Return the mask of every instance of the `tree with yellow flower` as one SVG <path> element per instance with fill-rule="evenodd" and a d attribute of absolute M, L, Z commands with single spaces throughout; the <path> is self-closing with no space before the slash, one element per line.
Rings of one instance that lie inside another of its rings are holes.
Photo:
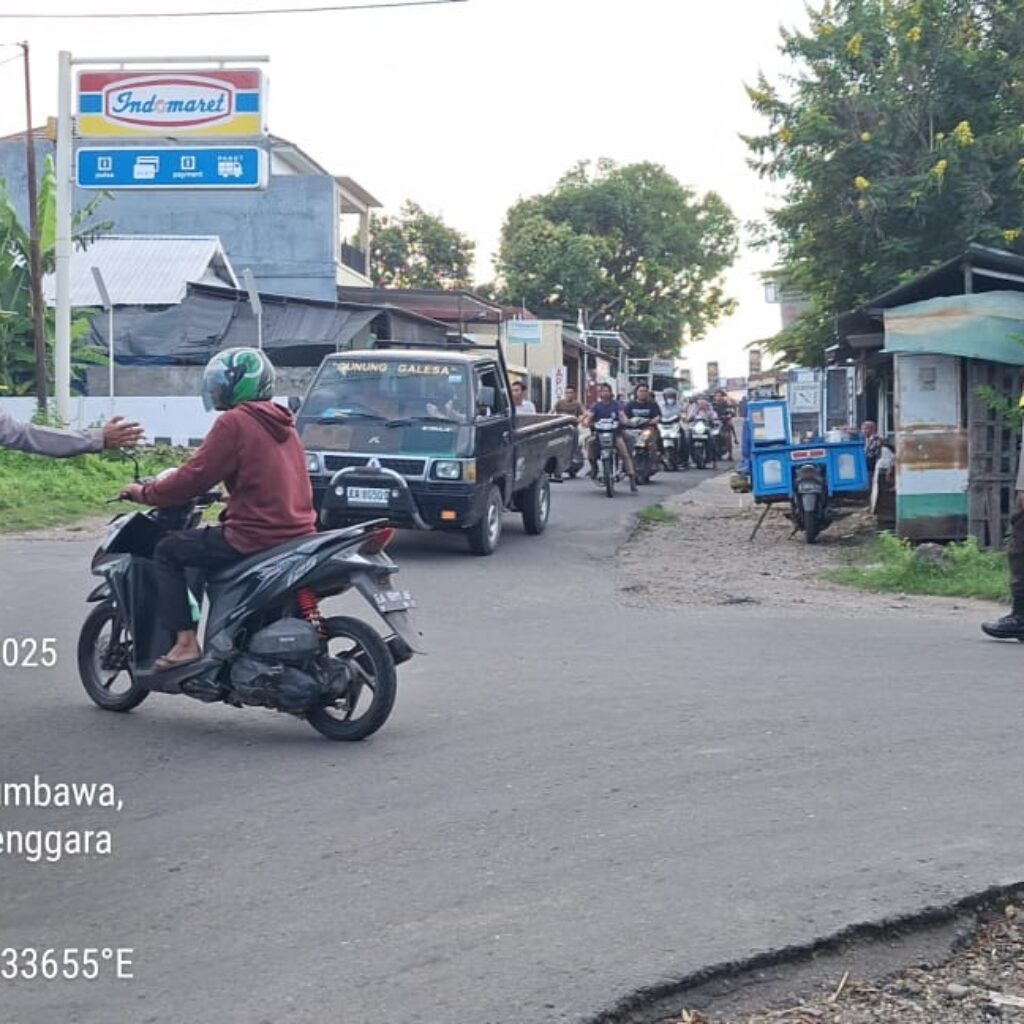
<path fill-rule="evenodd" d="M 810 6 L 807 30 L 782 30 L 780 51 L 791 61 L 791 71 L 776 82 L 763 75 L 748 90 L 752 105 L 767 121 L 764 133 L 746 138 L 752 166 L 781 192 L 782 200 L 769 214 L 760 241 L 778 250 L 785 276 L 808 295 L 812 309 L 796 327 L 777 339 L 776 349 L 803 363 L 816 364 L 832 339 L 834 317 L 976 241 L 1024 253 L 1024 101 L 1024 4 L 1018 0 L 834 0 Z"/>

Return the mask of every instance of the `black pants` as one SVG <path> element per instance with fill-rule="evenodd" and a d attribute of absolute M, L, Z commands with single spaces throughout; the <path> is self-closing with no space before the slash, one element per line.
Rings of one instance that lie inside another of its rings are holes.
<path fill-rule="evenodd" d="M 1010 583 L 1014 612 L 1018 614 L 1024 614 L 1024 512 L 1018 508 L 1011 517 L 1011 532 L 1007 550 L 1007 554 L 1010 578 Z"/>
<path fill-rule="evenodd" d="M 246 557 L 227 543 L 221 527 L 206 527 L 201 529 L 173 532 L 159 542 L 154 551 L 158 590 L 158 617 L 161 624 L 175 633 L 195 628 L 189 603 L 185 570 L 189 567 L 212 570 L 224 568 Z"/>

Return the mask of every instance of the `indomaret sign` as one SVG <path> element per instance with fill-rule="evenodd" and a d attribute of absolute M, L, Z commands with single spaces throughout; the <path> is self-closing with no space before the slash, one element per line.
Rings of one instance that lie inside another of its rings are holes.
<path fill-rule="evenodd" d="M 188 71 L 176 70 L 139 72 L 81 71 L 78 76 L 78 134 L 82 137 L 192 136 L 249 137 L 264 135 L 266 104 L 264 75 L 260 69 L 219 69 Z"/>

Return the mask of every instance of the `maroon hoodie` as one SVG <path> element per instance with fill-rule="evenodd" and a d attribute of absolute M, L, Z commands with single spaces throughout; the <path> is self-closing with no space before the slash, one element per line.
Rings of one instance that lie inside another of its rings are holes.
<path fill-rule="evenodd" d="M 172 474 L 143 488 L 142 503 L 159 507 L 178 505 L 223 483 L 229 492 L 228 507 L 222 515 L 226 541 L 242 554 L 252 554 L 315 531 L 315 516 L 304 448 L 295 429 L 292 412 L 270 401 L 245 402 L 220 414 L 203 443 L 190 460 Z"/>

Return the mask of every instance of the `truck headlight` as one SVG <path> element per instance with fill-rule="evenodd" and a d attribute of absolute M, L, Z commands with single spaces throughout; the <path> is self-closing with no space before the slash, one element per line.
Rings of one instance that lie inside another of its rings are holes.
<path fill-rule="evenodd" d="M 456 480 L 461 479 L 462 473 L 462 466 L 460 462 L 452 460 L 442 460 L 434 463 L 434 475 L 437 479 L 446 480 Z"/>
<path fill-rule="evenodd" d="M 312 475 L 316 475 L 322 472 L 322 464 L 320 455 L 310 452 L 306 452 L 307 470 Z"/>

